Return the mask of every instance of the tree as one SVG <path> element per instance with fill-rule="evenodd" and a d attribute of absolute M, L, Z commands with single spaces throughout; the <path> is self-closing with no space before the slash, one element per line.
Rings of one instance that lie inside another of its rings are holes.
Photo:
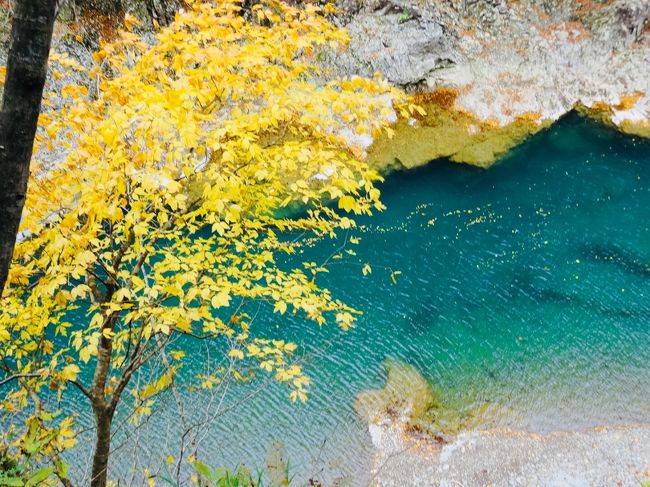
<path fill-rule="evenodd" d="M 329 23 L 318 7 L 308 4 L 302 11 L 273 0 L 252 7 L 252 20 L 245 19 L 237 1 L 207 2 L 196 0 L 149 44 L 128 30 L 97 52 L 89 84 L 64 88 L 65 108 L 44 115 L 38 161 L 31 184 L 21 230 L 26 237 L 17 246 L 0 321 L 0 365 L 6 397 L 1 409 L 9 415 L 33 405 L 27 428 L 15 423 L 5 441 L 18 453 L 34 435 L 41 440 L 40 458 L 53 462 L 53 474 L 66 478 L 59 453 L 74 445 L 72 418 L 47 412 L 47 395 L 65 396 L 72 387 L 86 396 L 96 423 L 91 486 L 106 486 L 112 423 L 118 407 L 132 407 L 137 414 L 149 414 L 156 396 L 173 384 L 186 352 L 172 348 L 173 338 L 222 341 L 225 356 L 238 366 L 252 366 L 288 385 L 291 400 L 305 400 L 309 381 L 291 357 L 297 346 L 271 336 L 251 319 L 251 305 L 267 305 L 280 317 L 291 311 L 322 325 L 330 319 L 345 329 L 353 325 L 357 312 L 315 284 L 325 267 L 306 261 L 302 268 L 285 268 L 283 256 L 295 253 L 312 238 L 326 238 L 355 225 L 347 214 L 367 214 L 382 207 L 375 183 L 381 177 L 363 161 L 363 148 L 355 143 L 385 128 L 393 109 L 414 111 L 403 94 L 382 81 L 357 78 L 317 84 L 315 60 L 324 49 L 341 49 L 347 36 Z M 144 367 L 163 357 L 158 373 L 147 384 L 131 387 L 132 378 Z M 223 379 L 218 370 L 197 379 L 206 389 Z M 51 149 L 65 143 L 70 149 L 63 160 L 52 159 Z M 57 65 L 75 69 L 75 62 L 57 55 Z M 83 323 L 69 318 L 74 311 L 87 317 Z"/>
<path fill-rule="evenodd" d="M 2 105 L 0 113 L 0 296 L 2 294 L 13 252 L 26 194 L 30 163 L 47 71 L 48 60 L 55 16 L 56 0 L 18 0 L 15 5 Z"/>

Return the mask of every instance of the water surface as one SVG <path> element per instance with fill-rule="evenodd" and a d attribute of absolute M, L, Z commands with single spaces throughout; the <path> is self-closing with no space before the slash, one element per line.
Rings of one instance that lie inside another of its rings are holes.
<path fill-rule="evenodd" d="M 307 354 L 305 368 L 313 383 L 309 402 L 292 406 L 283 387 L 271 384 L 203 428 L 202 457 L 216 465 L 263 464 L 267 445 L 276 439 L 286 443 L 293 470 L 299 477 L 330 478 L 350 474 L 362 486 L 372 453 L 366 426 L 354 415 L 353 400 L 360 391 L 383 384 L 382 361 L 393 357 L 416 366 L 451 405 L 465 411 L 485 404 L 492 413 L 483 418 L 484 426 L 505 426 L 535 431 L 572 430 L 596 426 L 650 421 L 650 143 L 625 137 L 572 116 L 533 138 L 487 171 L 439 160 L 422 169 L 391 175 L 381 189 L 387 211 L 360 222 L 362 227 L 346 236 L 362 238 L 360 245 L 350 246 L 358 255 L 333 260 L 324 284 L 346 302 L 364 311 L 357 328 L 342 334 L 333 324 L 323 328 L 300 320 L 266 314 L 258 316 L 252 329 L 257 334 L 296 340 Z M 162 465 L 163 446 L 178 440 L 179 418 L 172 398 L 168 398 L 140 431 L 142 447 L 136 456 L 128 447 L 117 452 L 115 470 L 121 475 L 150 454 Z M 299 258 L 321 262 L 341 245 L 341 240 L 320 242 Z M 196 417 L 216 408 L 206 397 L 192 396 L 184 413 Z M 191 365 L 185 372 L 205 367 L 205 349 L 188 349 Z M 260 385 L 229 389 L 221 408 Z M 361 266 L 369 262 L 374 272 L 364 277 Z M 389 275 L 398 270 L 396 285 Z"/>

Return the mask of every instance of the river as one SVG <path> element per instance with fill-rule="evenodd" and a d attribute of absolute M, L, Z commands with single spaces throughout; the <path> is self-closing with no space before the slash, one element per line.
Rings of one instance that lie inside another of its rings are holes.
<path fill-rule="evenodd" d="M 233 466 L 243 460 L 253 467 L 263 465 L 266 448 L 272 441 L 283 441 L 296 478 L 327 480 L 349 476 L 353 485 L 364 485 L 372 452 L 367 426 L 357 417 L 352 404 L 358 392 L 384 384 L 386 358 L 398 359 L 416 367 L 433 385 L 448 406 L 463 411 L 490 411 L 477 419 L 477 426 L 501 426 L 536 432 L 577 430 L 595 426 L 650 422 L 650 143 L 616 133 L 572 115 L 521 145 L 488 171 L 441 160 L 417 170 L 390 174 L 381 188 L 387 210 L 359 221 L 360 228 L 336 240 L 323 240 L 297 257 L 318 262 L 337 252 L 344 239 L 361 237 L 359 245 L 346 245 L 357 253 L 330 260 L 330 272 L 322 282 L 336 296 L 364 312 L 356 328 L 344 333 L 331 324 L 321 328 L 294 318 L 261 312 L 253 323 L 253 333 L 298 341 L 305 356 L 305 370 L 313 383 L 307 404 L 291 404 L 286 389 L 277 384 L 261 387 L 262 379 L 227 389 L 220 411 L 252 390 L 257 393 L 202 428 L 201 457 L 210 464 Z M 137 431 L 139 448 L 124 447 L 116 450 L 113 475 L 128 478 L 130 469 L 164 468 L 168 445 L 178 444 L 179 415 L 171 395 L 159 403 L 153 416 Z M 206 395 L 196 394 L 187 397 L 184 414 L 197 418 L 217 407 Z M 192 374 L 205 368 L 206 349 L 187 348 L 189 362 L 183 373 Z M 368 276 L 361 272 L 366 262 L 373 270 Z"/>

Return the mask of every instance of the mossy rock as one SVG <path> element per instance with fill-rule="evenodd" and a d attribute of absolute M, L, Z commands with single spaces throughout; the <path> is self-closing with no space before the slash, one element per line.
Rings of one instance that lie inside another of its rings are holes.
<path fill-rule="evenodd" d="M 589 107 L 579 103 L 575 106 L 575 111 L 581 116 L 586 117 L 606 126 L 608 126 L 630 135 L 646 138 L 650 138 L 650 121 L 640 123 L 636 123 L 628 121 L 623 121 L 619 127 L 611 120 L 614 114 L 614 110 L 627 110 L 633 107 L 636 102 L 641 95 L 640 93 L 635 93 L 623 97 L 618 105 L 612 107 L 604 103 L 598 102 Z"/>
<path fill-rule="evenodd" d="M 443 88 L 433 92 L 416 95 L 415 102 L 426 111 L 426 115 L 416 115 L 410 120 L 399 119 L 394 128 L 395 133 L 393 137 L 381 136 L 371 147 L 368 157 L 370 164 L 380 170 L 386 170 L 398 165 L 408 169 L 420 166 L 439 158 L 450 158 L 453 162 L 465 163 L 484 168 L 489 167 L 510 150 L 530 136 L 545 128 L 549 124 L 540 122 L 538 114 L 531 113 L 522 115 L 504 127 L 493 121 L 480 121 L 472 114 L 455 108 L 456 91 Z"/>
<path fill-rule="evenodd" d="M 628 121 L 624 121 L 620 126 L 620 130 L 626 134 L 646 138 L 650 138 L 650 121 L 643 124 L 639 123 L 633 123 Z"/>
<path fill-rule="evenodd" d="M 385 388 L 365 391 L 358 395 L 355 402 L 355 409 L 358 415 L 369 423 L 388 417 L 397 422 L 402 422 L 406 431 L 415 434 L 421 434 L 440 442 L 445 442 L 446 438 L 468 428 L 473 424 L 483 408 L 462 412 L 457 407 L 452 407 L 444 402 L 441 395 L 414 366 L 395 360 L 387 360 L 384 365 L 387 373 Z"/>
<path fill-rule="evenodd" d="M 432 387 L 416 368 L 408 364 L 393 360 L 387 360 L 385 366 L 387 373 L 386 383 L 383 389 L 376 389 L 362 392 L 356 397 L 355 409 L 361 417 L 369 421 L 386 414 L 395 416 L 405 414 L 412 420 L 430 417 L 432 412 L 439 408 L 439 398 Z"/>

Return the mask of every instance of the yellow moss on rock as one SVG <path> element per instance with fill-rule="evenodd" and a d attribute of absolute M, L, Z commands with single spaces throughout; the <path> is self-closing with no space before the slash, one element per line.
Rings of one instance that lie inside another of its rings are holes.
<path fill-rule="evenodd" d="M 382 169 L 393 167 L 414 168 L 425 164 L 434 159 L 446 157 L 456 162 L 487 168 L 511 149 L 549 124 L 540 123 L 538 114 L 524 114 L 508 125 L 502 126 L 490 121 L 481 121 L 471 114 L 455 108 L 455 100 L 458 94 L 456 90 L 446 89 L 415 95 L 415 102 L 427 112 L 424 116 L 416 115 L 410 120 L 400 119 L 393 128 L 396 134 L 391 138 L 384 136 L 375 141 L 368 154 L 368 160 L 376 167 Z"/>
<path fill-rule="evenodd" d="M 650 138 L 650 121 L 646 121 L 645 123 L 636 123 L 628 121 L 624 121 L 619 127 L 621 131 L 627 134 L 646 138 Z"/>
<path fill-rule="evenodd" d="M 632 109 L 643 95 L 641 92 L 635 92 L 622 97 L 617 105 L 611 106 L 603 102 L 596 102 L 589 106 L 580 103 L 575 106 L 575 109 L 578 114 L 596 121 L 604 125 L 609 126 L 627 134 L 646 138 L 650 138 L 650 119 L 640 122 L 634 122 L 629 120 L 625 120 L 617 126 L 612 120 L 614 115 L 614 110 L 623 111 Z"/>
<path fill-rule="evenodd" d="M 523 115 L 509 125 L 492 127 L 483 125 L 479 128 L 477 133 L 467 140 L 466 144 L 451 156 L 452 161 L 466 163 L 486 168 L 490 166 L 510 150 L 521 143 L 528 137 L 550 124 L 540 123 L 530 115 Z"/>
<path fill-rule="evenodd" d="M 615 126 L 612 121 L 613 111 L 612 107 L 602 102 L 594 102 L 591 106 L 587 106 L 581 103 L 576 104 L 574 108 L 579 115 L 592 119 L 599 123 L 610 126 Z"/>

